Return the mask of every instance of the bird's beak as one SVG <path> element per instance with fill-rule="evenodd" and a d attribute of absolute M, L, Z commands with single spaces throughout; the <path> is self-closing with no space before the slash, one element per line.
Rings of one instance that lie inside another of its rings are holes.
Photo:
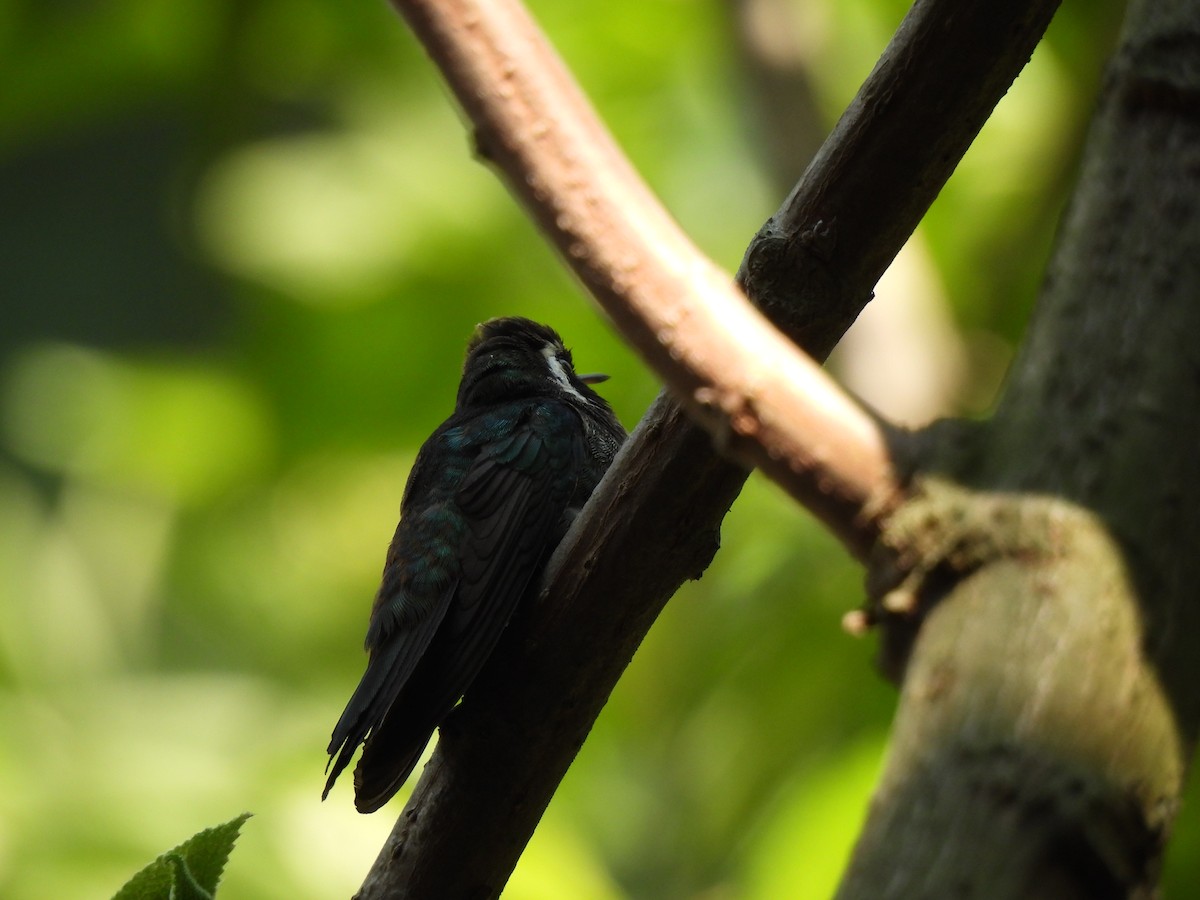
<path fill-rule="evenodd" d="M 606 374 L 598 373 L 590 373 L 577 376 L 582 382 L 589 385 L 601 383 L 608 380 L 610 376 Z"/>

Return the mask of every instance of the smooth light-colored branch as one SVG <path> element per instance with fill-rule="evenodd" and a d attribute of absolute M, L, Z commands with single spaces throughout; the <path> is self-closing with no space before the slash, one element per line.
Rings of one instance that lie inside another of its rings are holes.
<path fill-rule="evenodd" d="M 527 12 L 514 0 L 393 0 L 439 66 L 473 124 L 479 153 L 493 163 L 510 187 L 624 335 L 726 454 L 748 466 L 757 466 L 822 519 L 857 554 L 865 553 L 873 539 L 872 521 L 897 492 L 883 432 L 875 420 L 751 306 L 732 280 L 693 245 L 633 170 Z"/>

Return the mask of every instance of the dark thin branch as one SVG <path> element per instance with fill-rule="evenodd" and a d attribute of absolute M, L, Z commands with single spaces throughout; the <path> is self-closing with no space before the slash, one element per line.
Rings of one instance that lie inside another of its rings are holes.
<path fill-rule="evenodd" d="M 1036 46 L 1058 6 L 1058 0 L 999 3 L 988 0 L 917 0 L 870 75 L 787 199 L 750 244 L 739 278 L 747 293 L 776 325 L 819 360 L 828 354 L 871 297 L 874 286 L 908 238 Z"/>
<path fill-rule="evenodd" d="M 360 897 L 493 897 L 500 892 L 550 798 L 644 634 L 682 581 L 699 576 L 716 550 L 719 525 L 748 472 L 720 458 L 707 434 L 695 427 L 672 401 L 662 396 L 648 412 L 552 562 L 541 600 L 511 623 L 498 650 L 442 733 L 437 749 L 362 889 Z M 889 71 L 890 93 L 880 94 L 878 69 L 789 202 L 755 240 L 741 274 L 751 294 L 812 356 L 823 359 L 869 297 L 870 286 L 940 188 L 991 108 L 1023 65 L 1056 4 L 1042 0 L 996 4 L 973 0 L 918 1 L 884 58 L 911 60 Z M 483 19 L 505 5 L 498 0 L 474 6 L 456 30 L 438 24 L 438 11 L 463 15 L 464 4 L 395 0 L 452 82 L 472 60 L 465 41 Z M 518 196 L 540 209 L 537 219 L 552 235 L 570 224 L 537 174 L 517 168 L 503 173 Z M 602 131 L 583 102 L 555 110 L 556 124 L 588 142 Z M 618 266 L 615 285 L 596 287 L 603 270 L 583 266 L 579 275 L 601 295 L 621 297 L 646 271 Z M 561 64 L 544 50 L 526 47 L 501 61 L 512 71 L 549 64 L 561 80 Z M 512 87 L 507 79 L 460 101 L 474 119 L 480 106 L 505 103 Z M 598 200 L 617 188 L 600 175 L 626 165 L 605 156 L 597 173 L 577 172 Z M 718 280 L 707 263 L 682 255 L 673 276 L 691 289 L 699 278 L 690 266 L 702 269 L 704 284 Z M 568 262 L 594 260 L 593 247 L 580 236 L 556 240 Z M 872 109 L 899 102 L 923 109 L 919 127 Z M 829 228 L 818 227 L 808 210 L 826 224 L 874 216 L 876 228 Z M 894 148 L 897 162 L 880 172 L 870 147 Z M 972 73 L 939 81 L 928 74 L 959 69 L 963 56 L 972 57 Z M 908 198 L 853 211 L 871 195 Z M 633 314 L 619 307 L 612 318 L 624 330 Z M 507 158 L 494 142 L 483 147 L 495 162 Z M 924 39 L 916 59 L 906 43 L 914 34 Z M 931 21 L 941 30 L 938 41 L 928 41 Z M 632 330 L 646 340 L 648 330 L 641 324 Z M 622 215 L 623 202 L 605 204 Z"/>

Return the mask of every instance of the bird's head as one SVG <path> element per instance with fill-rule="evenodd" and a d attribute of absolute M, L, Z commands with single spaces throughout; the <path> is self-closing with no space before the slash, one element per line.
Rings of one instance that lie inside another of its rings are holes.
<path fill-rule="evenodd" d="M 469 343 L 457 400 L 458 407 L 484 406 L 524 397 L 558 396 L 569 402 L 591 405 L 604 401 L 588 386 L 605 380 L 607 376 L 598 374 L 580 375 L 575 372 L 571 354 L 556 331 L 549 327 L 521 317 L 493 318 L 478 325 Z"/>

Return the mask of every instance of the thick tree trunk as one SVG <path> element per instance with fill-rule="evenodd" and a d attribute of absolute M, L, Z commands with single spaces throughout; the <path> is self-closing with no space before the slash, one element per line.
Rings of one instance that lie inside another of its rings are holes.
<path fill-rule="evenodd" d="M 1119 50 L 1110 65 L 1076 189 L 1027 339 L 995 417 L 981 428 L 946 424 L 917 437 L 913 451 L 920 492 L 892 521 L 872 576 L 885 629 L 887 662 L 905 677 L 888 764 L 839 897 L 1122 897 L 1151 895 L 1200 721 L 1200 657 L 1193 648 L 1200 629 L 1200 221 L 1200 0 L 1138 0 L 1131 5 Z"/>

